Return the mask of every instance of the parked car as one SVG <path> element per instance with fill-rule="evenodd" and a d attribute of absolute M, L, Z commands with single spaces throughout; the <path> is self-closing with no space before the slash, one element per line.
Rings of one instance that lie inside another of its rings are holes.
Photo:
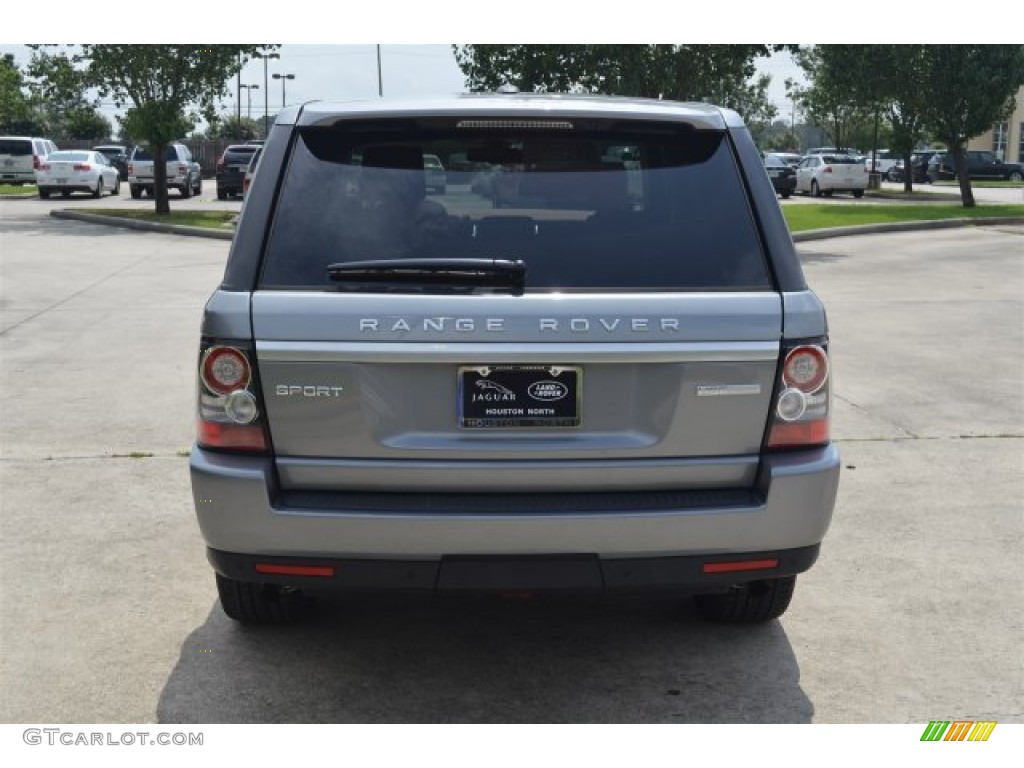
<path fill-rule="evenodd" d="M 105 155 L 112 165 L 118 169 L 120 180 L 125 181 L 128 179 L 128 172 L 129 148 L 122 145 L 102 145 L 91 148 L 95 151 L 100 152 Z"/>
<path fill-rule="evenodd" d="M 738 114 L 714 106 L 596 96 L 483 94 L 430 101 L 308 102 L 274 124 L 241 213 L 223 279 L 205 306 L 196 363 L 198 434 L 189 462 L 195 509 L 225 613 L 255 625 L 296 619 L 318 589 L 460 593 L 665 590 L 697 595 L 697 611 L 713 620 L 762 622 L 786 611 L 799 573 L 812 566 L 830 522 L 838 484 L 839 455 L 831 439 L 828 334 L 824 308 L 807 283 L 762 160 Z M 427 195 L 424 156 L 449 151 L 508 169 L 502 175 L 518 177 L 500 210 L 468 188 L 440 201 Z M 632 168 L 604 160 L 615 146 L 636 147 Z"/>
<path fill-rule="evenodd" d="M 228 145 L 217 162 L 216 171 L 216 186 L 218 199 L 222 200 L 243 192 L 245 174 L 255 153 L 260 149 L 260 145 L 250 144 Z"/>
<path fill-rule="evenodd" d="M 891 169 L 892 170 L 900 158 L 898 153 L 886 149 L 876 150 L 873 157 L 872 153 L 867 153 L 864 163 L 866 169 L 869 173 L 874 172 L 881 174 L 884 177 L 889 178 Z"/>
<path fill-rule="evenodd" d="M 166 147 L 165 158 L 168 189 L 177 189 L 183 199 L 201 193 L 202 180 L 200 164 L 194 160 L 188 147 L 181 143 L 175 142 Z M 137 145 L 132 152 L 128 167 L 130 192 L 132 198 L 137 199 L 146 193 L 152 196 L 154 191 L 154 158 L 147 148 Z"/>
<path fill-rule="evenodd" d="M 93 150 L 62 150 L 51 153 L 35 172 L 36 181 L 39 197 L 47 200 L 53 192 L 60 192 L 65 198 L 75 191 L 87 192 L 97 199 L 106 191 L 115 196 L 120 193 L 120 178 L 117 168 L 113 166 L 104 154 Z"/>
<path fill-rule="evenodd" d="M 1020 181 L 1024 179 L 1024 164 L 1018 163 L 1008 163 L 1001 161 L 995 153 L 990 151 L 966 150 L 966 156 L 968 176 L 972 179 L 979 179 Z M 928 162 L 928 176 L 932 181 L 957 179 L 957 175 L 952 153 L 945 152 L 936 154 Z"/>
<path fill-rule="evenodd" d="M 868 174 L 862 162 L 850 155 L 840 154 L 834 155 L 816 154 L 805 157 L 796 171 L 796 191 L 806 193 L 814 197 L 826 196 L 830 197 L 835 192 L 848 192 L 857 198 L 862 197 L 868 184 Z"/>
<path fill-rule="evenodd" d="M 769 153 L 764 156 L 764 166 L 775 190 L 783 199 L 788 199 L 796 187 L 796 171 L 784 155 Z"/>
<path fill-rule="evenodd" d="M 425 173 L 425 182 L 427 192 L 435 192 L 442 195 L 446 192 L 447 180 L 445 169 L 439 157 L 431 154 L 432 155 L 424 155 L 423 162 Z"/>
<path fill-rule="evenodd" d="M 930 183 L 931 180 L 928 175 L 928 164 L 933 155 L 944 153 L 946 150 L 936 149 L 926 149 L 924 150 L 915 150 L 911 155 L 911 162 L 913 174 L 912 179 L 914 183 Z M 889 180 L 895 182 L 902 182 L 904 178 L 904 161 L 900 158 L 889 174 Z"/>
<path fill-rule="evenodd" d="M 856 149 L 852 148 L 820 147 L 808 149 L 805 155 L 821 155 L 825 154 L 832 155 L 849 155 L 863 161 L 865 154 Z"/>
<path fill-rule="evenodd" d="M 766 158 L 769 155 L 791 167 L 796 168 L 803 159 L 804 155 L 790 152 L 770 152 L 765 154 Z"/>
<path fill-rule="evenodd" d="M 242 196 L 244 198 L 248 192 L 256 171 L 262 151 L 262 145 L 257 147 L 257 150 L 253 153 L 243 179 Z"/>
<path fill-rule="evenodd" d="M 18 185 L 36 183 L 35 172 L 51 153 L 56 152 L 57 148 L 53 141 L 44 138 L 17 136 L 0 136 L 0 183 Z"/>

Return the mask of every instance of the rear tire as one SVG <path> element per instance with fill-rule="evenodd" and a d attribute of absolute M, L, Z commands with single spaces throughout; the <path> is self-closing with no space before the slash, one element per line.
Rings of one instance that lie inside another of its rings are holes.
<path fill-rule="evenodd" d="M 103 193 L 103 180 L 101 176 L 97 182 L 96 189 L 92 193 L 93 198 L 97 199 L 101 197 Z"/>
<path fill-rule="evenodd" d="M 50 199 L 50 190 L 39 188 L 38 192 L 40 199 Z"/>
<path fill-rule="evenodd" d="M 729 623 L 757 623 L 780 617 L 787 610 L 795 589 L 796 575 L 754 582 L 734 587 L 729 592 L 721 594 L 699 595 L 694 598 L 697 611 L 703 618 L 715 621 Z"/>
<path fill-rule="evenodd" d="M 782 191 L 780 194 L 783 200 L 784 199 L 789 199 L 791 193 L 788 191 Z"/>
<path fill-rule="evenodd" d="M 229 618 L 246 624 L 259 625 L 269 625 L 289 623 L 301 619 L 309 614 L 311 605 L 309 599 L 298 590 L 271 584 L 238 581 L 215 573 L 218 592 L 223 611 Z"/>
<path fill-rule="evenodd" d="M 120 196 L 120 179 L 119 177 L 115 179 L 114 185 L 111 192 L 111 196 Z"/>
<path fill-rule="evenodd" d="M 864 195 L 864 191 L 862 190 L 853 190 L 852 193 L 853 197 L 858 199 L 863 197 Z"/>
<path fill-rule="evenodd" d="M 180 188 L 180 195 L 182 199 L 190 199 L 192 190 L 190 182 L 186 180 L 185 185 Z"/>
<path fill-rule="evenodd" d="M 141 199 L 142 195 L 142 188 L 132 185 L 130 187 L 130 195 L 132 199 Z"/>
<path fill-rule="evenodd" d="M 810 195 L 816 198 L 821 197 L 821 192 L 818 184 L 816 180 L 812 180 L 810 188 Z"/>

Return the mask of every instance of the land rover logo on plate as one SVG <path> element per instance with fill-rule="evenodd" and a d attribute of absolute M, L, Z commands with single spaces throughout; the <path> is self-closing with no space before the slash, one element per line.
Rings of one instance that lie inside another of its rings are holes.
<path fill-rule="evenodd" d="M 574 366 L 521 365 L 482 365 L 459 367 L 457 380 L 458 390 L 457 410 L 459 427 L 471 429 L 543 429 L 580 427 L 581 421 L 582 368 Z"/>
<path fill-rule="evenodd" d="M 566 397 L 569 393 L 568 388 L 562 383 L 555 381 L 548 380 L 533 383 L 529 386 L 527 391 L 530 397 L 537 401 L 548 402 L 560 400 Z"/>

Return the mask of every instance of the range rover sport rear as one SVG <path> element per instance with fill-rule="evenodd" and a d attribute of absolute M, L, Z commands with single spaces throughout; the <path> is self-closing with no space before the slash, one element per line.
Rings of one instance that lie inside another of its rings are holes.
<path fill-rule="evenodd" d="M 830 368 L 825 310 L 806 285 L 761 159 L 737 115 L 711 106 L 590 97 L 502 95 L 401 103 L 315 104 L 282 113 L 269 137 L 234 240 L 223 282 L 206 307 L 197 366 L 199 435 L 190 462 L 196 509 L 226 613 L 252 623 L 288 620 L 316 589 L 487 592 L 667 590 L 695 596 L 702 614 L 725 621 L 761 621 L 781 615 L 789 603 L 797 574 L 812 566 L 831 518 L 840 464 L 829 436 Z M 444 191 L 427 196 L 425 156 L 437 156 L 448 170 Z"/>

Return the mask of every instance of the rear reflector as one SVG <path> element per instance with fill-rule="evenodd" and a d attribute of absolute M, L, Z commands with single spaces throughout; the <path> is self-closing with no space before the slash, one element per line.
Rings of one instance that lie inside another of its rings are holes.
<path fill-rule="evenodd" d="M 803 446 L 808 446 L 824 444 L 830 440 L 830 423 L 827 418 L 803 422 L 776 422 L 771 427 L 768 439 L 768 447 Z"/>
<path fill-rule="evenodd" d="M 266 450 L 268 446 L 262 426 L 242 426 L 199 420 L 198 425 L 198 444 L 203 447 L 226 448 L 260 451 Z"/>
<path fill-rule="evenodd" d="M 777 567 L 779 563 L 777 558 L 768 559 L 741 561 L 720 562 L 708 563 L 703 564 L 702 570 L 705 574 L 726 573 L 773 569 Z"/>
<path fill-rule="evenodd" d="M 260 563 L 256 563 L 255 568 L 256 572 L 261 574 L 284 575 L 315 577 L 325 577 L 329 578 L 334 576 L 334 568 L 329 566 L 287 565 Z"/>

